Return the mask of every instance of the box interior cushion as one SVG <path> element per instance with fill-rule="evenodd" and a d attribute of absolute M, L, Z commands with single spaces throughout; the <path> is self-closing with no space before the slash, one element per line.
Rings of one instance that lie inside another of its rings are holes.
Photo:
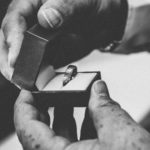
<path fill-rule="evenodd" d="M 78 72 L 75 78 L 72 79 L 67 85 L 63 86 L 63 79 L 64 73 L 54 75 L 56 76 L 54 77 L 53 77 L 43 89 L 43 91 L 83 91 L 87 89 L 90 84 L 96 76 L 97 74 L 95 72 L 87 73 L 82 72 Z"/>

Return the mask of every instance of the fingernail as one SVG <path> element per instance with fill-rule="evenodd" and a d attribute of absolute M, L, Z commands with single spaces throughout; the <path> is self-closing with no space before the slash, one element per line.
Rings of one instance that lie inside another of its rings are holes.
<path fill-rule="evenodd" d="M 96 83 L 94 85 L 94 90 L 96 94 L 100 94 L 105 96 L 109 96 L 108 90 L 105 82 L 101 80 L 100 80 L 96 81 Z"/>
<path fill-rule="evenodd" d="M 60 13 L 56 10 L 52 8 L 48 9 L 43 10 L 43 12 L 42 12 L 45 19 L 51 28 L 54 28 L 59 27 L 62 23 L 63 19 Z"/>

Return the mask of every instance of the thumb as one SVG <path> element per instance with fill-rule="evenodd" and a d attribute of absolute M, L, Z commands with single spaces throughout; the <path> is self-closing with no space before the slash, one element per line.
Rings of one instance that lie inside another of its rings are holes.
<path fill-rule="evenodd" d="M 107 86 L 105 82 L 101 80 L 97 80 L 93 85 L 91 91 L 91 96 L 89 102 L 89 108 L 90 114 L 92 118 L 96 129 L 99 134 L 101 131 L 100 129 L 103 125 L 104 127 L 104 122 L 106 121 L 107 128 L 112 127 L 108 126 L 113 123 L 114 120 L 113 120 L 116 115 L 114 112 L 118 113 L 118 116 L 121 112 L 122 114 L 122 110 L 119 105 L 120 104 L 118 104 L 110 98 L 109 92 Z M 109 124 L 108 122 L 109 119 Z"/>
<path fill-rule="evenodd" d="M 74 15 L 76 10 L 79 9 L 81 10 L 82 5 L 84 8 L 87 4 L 88 0 L 77 0 L 79 1 L 71 0 L 68 1 L 64 0 L 47 0 L 41 7 L 39 10 L 38 15 L 38 20 L 40 25 L 46 28 L 57 28 L 61 26 L 70 18 Z"/>
<path fill-rule="evenodd" d="M 112 146 L 115 138 L 119 140 L 120 139 L 116 138 L 122 136 L 122 139 L 126 139 L 128 137 L 126 133 L 131 133 L 132 131 L 132 126 L 134 129 L 137 125 L 129 115 L 120 107 L 118 103 L 114 101 L 110 98 L 107 86 L 105 82 L 100 80 L 94 83 L 92 87 L 90 100 L 89 103 L 89 110 L 91 115 L 97 132 L 98 138 L 101 141 L 109 143 L 109 145 L 111 145 Z M 116 140 L 117 144 L 119 141 Z"/>
<path fill-rule="evenodd" d="M 102 107 L 109 104 L 110 103 L 112 103 L 112 100 L 110 99 L 109 92 L 107 86 L 105 82 L 101 80 L 99 80 L 95 82 L 92 87 L 91 91 L 91 95 L 89 103 L 89 107 L 91 111 L 95 110 L 96 107 Z"/>

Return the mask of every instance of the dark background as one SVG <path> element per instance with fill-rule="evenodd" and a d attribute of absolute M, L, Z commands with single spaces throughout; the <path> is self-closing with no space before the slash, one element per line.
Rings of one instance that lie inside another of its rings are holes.
<path fill-rule="evenodd" d="M 6 136 L 14 131 L 13 120 L 13 106 L 19 92 L 16 87 L 9 82 L 0 74 L 0 141 L 6 137 Z M 10 2 L 10 0 L 0 0 L 0 23 L 1 23 L 7 9 L 7 7 Z"/>

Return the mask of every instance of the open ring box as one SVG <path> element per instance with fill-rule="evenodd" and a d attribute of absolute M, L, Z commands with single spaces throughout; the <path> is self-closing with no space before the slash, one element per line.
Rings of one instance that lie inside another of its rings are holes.
<path fill-rule="evenodd" d="M 63 79 L 65 72 L 56 72 L 52 65 L 51 64 L 44 66 L 43 63 L 42 63 L 45 51 L 45 47 L 48 41 L 53 39 L 51 38 L 47 39 L 47 37 L 42 35 L 41 36 L 41 29 L 37 28 L 35 31 L 35 28 L 25 33 L 25 38 L 24 38 L 20 53 L 16 62 L 14 72 L 12 78 L 12 82 L 16 85 L 20 87 L 31 91 L 33 95 L 36 99 L 40 105 L 44 105 L 53 106 L 61 105 L 82 106 L 87 106 L 90 94 L 90 90 L 93 82 L 96 80 L 100 79 L 100 72 L 96 71 L 77 72 L 77 74 L 69 83 L 64 86 L 63 85 Z M 37 31 L 40 31 L 40 32 L 37 37 Z"/>

